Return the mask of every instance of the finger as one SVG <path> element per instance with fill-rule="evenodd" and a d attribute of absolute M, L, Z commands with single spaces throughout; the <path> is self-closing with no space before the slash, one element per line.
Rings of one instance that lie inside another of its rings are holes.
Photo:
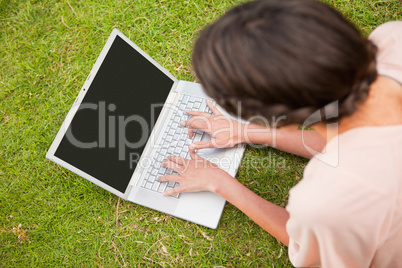
<path fill-rule="evenodd" d="M 190 126 L 188 128 L 188 134 L 190 138 L 192 138 L 194 134 L 194 128 Z"/>
<path fill-rule="evenodd" d="M 197 163 L 202 163 L 202 161 L 205 161 L 210 162 L 196 153 L 196 150 L 189 150 L 189 153 L 191 160 L 195 160 L 195 167 L 197 167 Z"/>
<path fill-rule="evenodd" d="M 174 162 L 180 165 L 187 165 L 190 160 L 188 159 L 183 158 L 175 155 L 171 155 L 167 157 L 167 160 Z"/>
<path fill-rule="evenodd" d="M 192 160 L 196 159 L 198 156 L 195 151 L 196 150 L 191 150 L 190 149 L 189 154 Z"/>
<path fill-rule="evenodd" d="M 209 114 L 206 115 L 208 116 L 195 116 L 183 122 L 182 121 L 183 126 L 189 126 L 197 128 L 205 128 L 205 124 L 207 127 L 209 122 L 209 118 L 211 118 L 211 115 Z"/>
<path fill-rule="evenodd" d="M 189 149 L 192 150 L 196 150 L 206 148 L 215 148 L 215 147 L 211 141 L 212 140 L 207 140 L 209 141 L 202 141 L 193 143 L 189 145 Z"/>
<path fill-rule="evenodd" d="M 177 186 L 179 187 L 176 187 L 172 189 L 168 190 L 164 192 L 163 193 L 164 196 L 174 195 L 175 194 L 180 193 L 185 191 L 185 187 L 181 186 Z"/>
<path fill-rule="evenodd" d="M 167 160 L 166 159 L 163 163 L 162 161 L 162 165 L 167 168 L 172 170 L 178 173 L 182 173 L 185 168 L 185 166 L 178 164 L 178 163 Z"/>
<path fill-rule="evenodd" d="M 202 121 L 204 122 L 208 120 L 208 116 L 209 118 L 211 115 L 211 114 L 203 112 L 193 111 L 187 111 L 188 114 L 194 116 L 190 118 L 189 119 L 184 121 L 179 124 L 184 127 L 185 126 L 190 125 L 194 122 L 193 121 L 199 120 L 197 121 Z"/>
<path fill-rule="evenodd" d="M 186 110 L 186 113 L 193 116 L 207 116 L 211 114 L 199 111 L 191 110 Z"/>
<path fill-rule="evenodd" d="M 188 131 L 191 138 L 193 136 L 190 134 L 190 130 L 191 132 L 195 129 L 198 129 L 205 132 L 210 133 L 212 129 L 212 124 L 210 120 L 212 118 L 213 118 L 210 114 L 208 119 L 208 117 L 200 116 L 193 117 L 190 119 L 186 121 L 186 123 L 188 126 Z"/>
<path fill-rule="evenodd" d="M 194 134 L 194 129 L 198 129 L 202 130 L 201 126 L 198 125 L 200 124 L 194 123 L 195 117 L 192 118 L 188 120 L 187 121 L 188 129 L 187 129 L 189 137 L 192 138 Z"/>
<path fill-rule="evenodd" d="M 189 137 L 192 138 L 194 134 L 194 129 L 197 128 L 196 123 L 194 126 L 194 123 L 193 123 L 196 117 L 194 117 L 190 118 L 191 119 L 185 121 L 180 124 L 182 126 L 188 126 L 188 129 L 187 129 Z"/>
<path fill-rule="evenodd" d="M 160 182 L 170 182 L 168 181 L 174 182 L 178 182 L 180 178 L 179 179 L 179 175 L 162 175 L 164 176 L 160 176 L 157 180 Z"/>
<path fill-rule="evenodd" d="M 208 106 L 211 110 L 215 116 L 219 115 L 223 115 L 222 114 L 218 109 L 217 107 L 212 104 L 209 100 L 206 100 L 206 102 Z"/>

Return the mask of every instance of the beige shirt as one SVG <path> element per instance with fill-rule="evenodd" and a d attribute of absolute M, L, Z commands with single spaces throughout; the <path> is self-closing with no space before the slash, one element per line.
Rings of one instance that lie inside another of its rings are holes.
<path fill-rule="evenodd" d="M 290 237 L 289 248 L 289 256 L 292 263 L 297 267 L 370 267 L 402 267 L 402 126 L 390 126 L 388 127 L 371 127 L 357 128 L 339 135 L 339 146 L 333 139 L 327 144 L 324 161 L 313 158 L 306 167 L 303 180 L 291 190 L 287 209 L 290 214 L 290 218 L 287 224 L 287 230 Z M 339 161 L 338 166 L 333 167 L 325 163 L 325 159 L 338 157 Z"/>
<path fill-rule="evenodd" d="M 303 179 L 291 190 L 288 204 L 286 208 L 290 215 L 287 225 L 287 231 L 289 235 L 289 258 L 295 267 L 402 267 L 402 125 L 381 127 L 365 127 L 352 129 L 336 137 L 326 145 L 324 157 L 312 159 L 305 168 Z M 393 78 L 402 84 L 402 22 L 391 22 L 378 27 L 370 37 L 379 46 L 378 61 L 379 74 Z"/>
<path fill-rule="evenodd" d="M 377 70 L 380 75 L 389 77 L 397 81 L 402 85 L 402 21 L 392 21 L 384 24 L 375 29 L 368 38 L 376 44 L 378 48 L 377 57 Z"/>

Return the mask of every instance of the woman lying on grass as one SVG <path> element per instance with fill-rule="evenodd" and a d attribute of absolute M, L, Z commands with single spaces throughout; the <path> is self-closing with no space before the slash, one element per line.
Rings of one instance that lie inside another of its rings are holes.
<path fill-rule="evenodd" d="M 188 127 L 190 137 L 194 129 L 201 129 L 211 135 L 211 140 L 192 144 L 192 160 L 171 156 L 165 161 L 165 165 L 180 174 L 163 176 L 159 180 L 180 182 L 180 187 L 167 191 L 166 196 L 180 192 L 211 191 L 221 196 L 241 210 L 268 232 L 288 246 L 290 259 L 296 267 L 402 267 L 402 22 L 386 23 L 375 30 L 367 40 L 337 12 L 325 4 L 311 0 L 268 0 L 247 3 L 233 9 L 202 32 L 194 47 L 193 63 L 196 74 L 206 93 L 227 111 L 244 119 L 257 119 L 268 122 L 270 127 L 253 123 L 246 125 L 225 117 L 209 103 L 214 116 L 199 112 L 187 112 L 194 117 L 181 124 Z M 291 191 L 286 209 L 271 203 L 255 194 L 225 172 L 198 156 L 194 150 L 215 147 L 228 147 L 245 142 L 269 145 L 285 151 L 312 158 L 304 171 L 304 177 Z M 302 142 L 300 126 L 310 125 L 314 130 L 304 130 L 304 142 Z"/>

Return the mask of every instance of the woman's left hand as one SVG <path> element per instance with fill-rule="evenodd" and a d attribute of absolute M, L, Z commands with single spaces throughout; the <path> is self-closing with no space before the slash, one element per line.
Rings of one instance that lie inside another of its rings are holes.
<path fill-rule="evenodd" d="M 169 156 L 162 164 L 166 167 L 178 173 L 178 175 L 166 175 L 159 177 L 159 182 L 171 181 L 179 183 L 181 185 L 179 186 L 164 192 L 164 195 L 171 195 L 182 192 L 189 192 L 208 191 L 215 192 L 220 181 L 222 181 L 222 177 L 228 176 L 231 177 L 230 175 L 221 169 L 215 164 L 197 155 L 192 149 L 190 152 L 191 159 L 187 159 L 176 156 Z"/>

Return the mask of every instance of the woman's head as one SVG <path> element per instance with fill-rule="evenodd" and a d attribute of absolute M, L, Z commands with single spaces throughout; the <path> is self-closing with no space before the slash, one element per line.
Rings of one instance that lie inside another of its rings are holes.
<path fill-rule="evenodd" d="M 279 121 L 277 126 L 292 124 L 301 124 L 314 112 L 337 100 L 339 104 L 339 117 L 328 119 L 333 121 L 353 113 L 357 104 L 365 100 L 371 83 L 376 79 L 375 60 L 375 46 L 369 41 L 361 36 L 359 32 L 335 10 L 320 2 L 312 0 L 260 0 L 235 7 L 214 23 L 202 31 L 195 45 L 193 55 L 193 66 L 196 74 L 207 94 L 213 98 L 230 113 L 236 114 L 240 103 L 241 116 L 246 119 L 255 116 L 262 116 L 272 122 L 272 118 L 282 116 L 283 120 Z"/>

